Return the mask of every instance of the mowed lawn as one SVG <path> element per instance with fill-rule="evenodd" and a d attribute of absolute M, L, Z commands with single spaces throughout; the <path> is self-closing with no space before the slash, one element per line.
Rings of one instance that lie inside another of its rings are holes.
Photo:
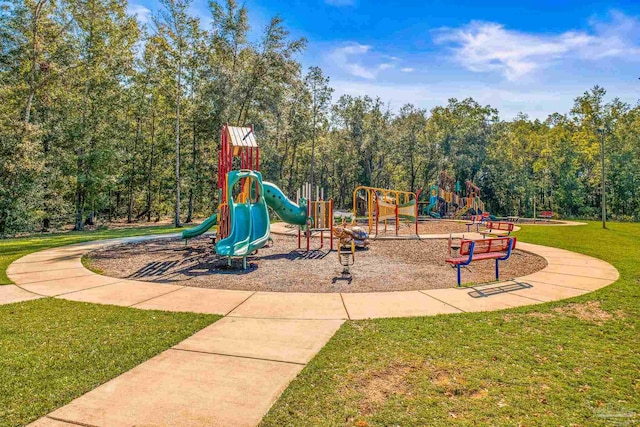
<path fill-rule="evenodd" d="M 610 230 L 601 230 L 599 222 L 580 227 L 557 227 L 525 226 L 516 236 L 523 241 L 560 247 L 598 257 L 615 265 L 621 273 L 620 281 L 604 289 L 569 300 L 495 312 L 428 317 L 347 322 L 287 389 L 262 422 L 262 426 L 579 426 L 639 425 L 640 416 L 640 224 L 609 224 Z"/>
<path fill-rule="evenodd" d="M 81 303 L 50 298 L 0 306 L 0 426 L 16 426 L 28 423 L 152 357 L 219 319 L 220 316 L 140 310 L 121 307 Z M 57 235 L 0 241 L 0 283 L 7 284 L 6 268 L 13 260 L 29 252 L 81 241 L 145 234 L 171 232 L 172 228 L 161 227 L 80 233 L 64 233 Z"/>

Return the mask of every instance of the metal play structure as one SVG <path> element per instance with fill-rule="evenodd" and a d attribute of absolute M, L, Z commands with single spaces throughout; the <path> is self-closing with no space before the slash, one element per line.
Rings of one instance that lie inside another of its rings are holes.
<path fill-rule="evenodd" d="M 379 224 L 382 224 L 386 233 L 389 222 L 393 223 L 395 230 L 395 235 L 398 235 L 400 224 L 402 223 L 415 227 L 415 234 L 418 235 L 418 212 L 417 197 L 415 193 L 411 192 L 365 186 L 359 186 L 354 190 L 353 197 L 353 205 L 354 225 L 359 220 L 367 219 L 368 233 L 377 235 L 379 232 Z"/>
<path fill-rule="evenodd" d="M 485 213 L 485 207 L 483 202 L 480 197 L 480 188 L 468 180 L 465 183 L 465 192 L 463 193 L 460 183 L 450 176 L 444 169 L 440 173 L 436 184 L 430 186 L 428 194 L 429 198 L 423 201 L 419 201 L 419 214 L 422 216 L 430 216 L 434 218 L 452 218 L 459 219 L 469 214 L 476 215 Z"/>
<path fill-rule="evenodd" d="M 307 212 L 308 222 L 306 227 L 298 227 L 298 248 L 302 249 L 302 235 L 304 232 L 306 243 L 306 251 L 310 252 L 310 242 L 312 233 L 319 232 L 320 236 L 320 249 L 324 248 L 324 232 L 328 230 L 330 250 L 332 251 L 334 247 L 333 239 L 334 235 L 333 231 L 334 227 L 333 208 L 333 199 L 324 200 L 324 189 L 317 186 L 315 193 L 315 200 L 313 197 L 313 190 L 310 183 L 305 183 L 297 192 L 296 197 L 296 201 L 307 200 Z"/>
<path fill-rule="evenodd" d="M 469 180 L 465 180 L 466 188 L 466 192 L 467 196 L 462 198 L 464 203 L 454 214 L 454 218 L 460 218 L 464 216 L 468 211 L 473 215 L 483 214 L 485 210 L 484 202 L 480 198 L 481 191 L 479 187 L 474 184 Z"/>
<path fill-rule="evenodd" d="M 218 213 L 219 223 L 217 237 L 218 241 L 228 236 L 230 232 L 229 207 L 227 201 L 230 196 L 231 189 L 228 185 L 227 174 L 234 169 L 234 157 L 239 159 L 239 169 L 259 171 L 259 149 L 253 127 L 237 127 L 229 126 L 225 124 L 222 129 L 221 134 L 221 144 L 218 159 L 218 180 L 219 200 L 224 201 L 218 205 Z"/>
<path fill-rule="evenodd" d="M 269 207 L 285 222 L 307 228 L 308 224 L 312 221 L 309 216 L 309 207 L 305 198 L 301 197 L 296 204 L 291 200 L 274 184 L 263 180 L 259 168 L 260 164 L 259 157 L 260 153 L 253 127 L 235 127 L 224 125 L 221 131 L 221 141 L 218 159 L 218 185 L 219 203 L 217 212 L 196 227 L 182 231 L 182 236 L 185 240 L 201 235 L 218 223 L 215 246 L 216 254 L 227 257 L 229 265 L 233 257 L 242 258 L 243 268 L 247 268 L 247 257 L 266 245 L 270 238 L 270 220 L 268 211 Z"/>

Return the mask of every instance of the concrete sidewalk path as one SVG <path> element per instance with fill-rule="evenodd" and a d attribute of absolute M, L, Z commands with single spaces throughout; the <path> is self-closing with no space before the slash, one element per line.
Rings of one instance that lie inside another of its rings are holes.
<path fill-rule="evenodd" d="M 55 422 L 87 426 L 218 426 L 225 427 L 257 425 L 284 389 L 333 335 L 343 322 L 332 320 L 299 320 L 224 318 L 168 350 L 89 392 L 31 425 L 36 426 L 48 426 Z"/>

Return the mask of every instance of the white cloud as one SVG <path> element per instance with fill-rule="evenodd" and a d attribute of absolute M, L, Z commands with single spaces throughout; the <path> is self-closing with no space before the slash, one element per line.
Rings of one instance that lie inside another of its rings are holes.
<path fill-rule="evenodd" d="M 569 86 L 565 84 L 550 88 L 546 84 L 524 89 L 519 86 L 515 87 L 509 83 L 490 86 L 476 82 L 447 81 L 431 84 L 411 84 L 407 83 L 387 84 L 368 82 L 356 82 L 348 80 L 331 80 L 336 94 L 335 99 L 344 94 L 359 96 L 379 97 L 385 102 L 389 102 L 392 110 L 397 111 L 406 103 L 411 103 L 421 108 L 431 109 L 436 106 L 445 106 L 451 97 L 460 100 L 471 97 L 482 105 L 490 105 L 499 110 L 501 119 L 511 120 L 520 112 L 528 114 L 531 119 L 544 119 L 553 112 L 568 113 L 572 106 L 574 98 L 580 95 L 590 87 L 576 83 Z M 619 97 L 623 101 L 634 105 L 637 99 L 635 87 L 637 83 L 631 82 L 604 85 L 608 90 L 607 98 Z"/>
<path fill-rule="evenodd" d="M 329 5 L 338 7 L 351 6 L 355 5 L 355 0 L 325 0 L 325 3 Z"/>
<path fill-rule="evenodd" d="M 400 71 L 406 73 L 410 73 L 414 71 L 415 71 L 415 69 L 411 67 L 404 67 L 400 69 Z"/>
<path fill-rule="evenodd" d="M 630 35 L 639 31 L 640 25 L 637 19 L 617 12 L 612 12 L 610 22 L 591 21 L 591 31 L 569 31 L 557 34 L 535 34 L 506 29 L 502 24 L 489 22 L 473 22 L 463 27 L 453 29 L 447 28 L 438 30 L 434 41 L 439 44 L 447 44 L 452 46 L 454 59 L 469 70 L 479 72 L 499 72 L 509 80 L 514 81 L 537 70 L 547 67 L 555 61 L 562 59 L 598 60 L 607 57 L 628 57 L 640 54 L 640 48 Z"/>
<path fill-rule="evenodd" d="M 127 13 L 130 15 L 135 15 L 137 19 L 140 24 L 146 24 L 150 22 L 151 16 L 151 10 L 142 5 L 138 4 L 130 3 L 127 7 Z"/>
<path fill-rule="evenodd" d="M 327 59 L 334 65 L 353 76 L 369 80 L 374 80 L 378 75 L 382 71 L 393 69 L 397 66 L 394 62 L 397 58 L 388 57 L 372 51 L 372 46 L 352 42 L 334 49 L 327 55 Z M 382 57 L 388 60 L 381 63 Z"/>
<path fill-rule="evenodd" d="M 363 66 L 358 60 L 354 60 L 354 57 L 358 58 L 370 51 L 371 46 L 354 43 L 334 49 L 329 55 L 329 59 L 334 62 L 335 65 L 354 76 L 366 79 L 374 79 L 376 76 L 376 72 Z"/>

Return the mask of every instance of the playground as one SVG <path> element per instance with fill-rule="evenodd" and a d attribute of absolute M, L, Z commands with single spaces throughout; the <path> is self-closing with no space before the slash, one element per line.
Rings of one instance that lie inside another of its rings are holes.
<path fill-rule="evenodd" d="M 5 317 L 15 319 L 8 330 L 19 339 L 9 350 L 6 360 L 34 359 L 47 377 L 62 369 L 78 381 L 71 386 L 59 386 L 54 396 L 46 386 L 24 391 L 21 384 L 48 385 L 46 380 L 30 378 L 40 369 L 17 369 L 25 379 L 10 389 L 10 396 L 38 395 L 46 404 L 36 409 L 23 401 L 15 418 L 47 425 L 61 421 L 81 425 L 187 425 L 302 425 L 314 418 L 314 425 L 370 425 L 366 420 L 381 415 L 379 424 L 422 425 L 433 417 L 446 426 L 451 416 L 470 417 L 469 406 L 484 420 L 494 411 L 485 402 L 526 410 L 520 403 L 530 390 L 517 385 L 522 378 L 538 377 L 552 388 L 536 397 L 536 411 L 542 411 L 548 397 L 558 401 L 573 390 L 557 378 L 581 376 L 580 366 L 596 362 L 602 378 L 613 362 L 597 358 L 604 353 L 602 346 L 590 348 L 588 325 L 607 325 L 620 335 L 629 331 L 630 309 L 614 311 L 589 295 L 621 278 L 613 263 L 628 271 L 629 265 L 605 252 L 591 226 L 586 237 L 579 230 L 584 223 L 558 220 L 553 211 L 540 212 L 541 228 L 533 225 L 516 226 L 520 217 L 498 218 L 487 211 L 478 186 L 466 179 L 464 188 L 443 172 L 427 193 L 358 185 L 353 191 L 353 208 L 336 211 L 332 197 L 309 183 L 290 195 L 260 173 L 260 149 L 252 127 L 222 128 L 218 167 L 218 207 L 198 226 L 159 236 L 130 237 L 125 229 L 103 235 L 121 239 L 97 241 L 81 237 L 78 244 L 55 249 L 56 241 L 7 256 L 7 280 L 15 281 L 0 294 L 0 301 L 8 305 Z M 433 414 L 421 410 L 405 419 L 403 407 L 428 408 L 436 396 L 453 408 Z M 65 326 L 54 327 L 63 334 L 49 336 L 50 321 L 74 325 L 71 344 L 50 348 L 66 341 Z M 67 361 L 72 347 L 71 362 L 62 368 L 46 365 L 52 354 Z M 568 348 L 567 368 L 559 375 L 556 356 Z M 556 406 L 568 420 L 576 407 L 573 402 Z M 35 345 L 15 327 L 28 329 L 43 346 Z M 563 303 L 561 299 L 581 297 L 587 303 Z M 17 315 L 7 303 L 23 301 Z M 568 326 L 579 340 L 557 330 Z M 622 387 L 598 384 L 616 394 Z M 502 418 L 512 420 L 514 413 L 503 410 Z M 589 419 L 589 408 L 582 408 L 581 418 Z M 556 306 L 526 307 L 553 301 Z"/>
<path fill-rule="evenodd" d="M 197 226 L 183 231 L 179 239 L 114 246 L 91 253 L 83 261 L 94 270 L 110 277 L 193 287 L 232 290 L 319 293 L 344 293 L 406 291 L 478 284 L 524 276 L 543 269 L 547 264 L 542 257 L 516 249 L 516 238 L 509 236 L 514 229 L 514 223 L 492 221 L 480 197 L 480 188 L 466 180 L 466 197 L 460 196 L 460 185 L 442 171 L 439 186 L 431 186 L 428 206 L 421 208 L 420 193 L 358 185 L 353 191 L 353 210 L 345 216 L 335 211 L 333 199 L 325 198 L 324 189 L 306 183 L 293 195 L 287 195 L 275 184 L 264 180 L 260 171 L 260 149 L 253 127 L 235 127 L 226 125 L 222 128 L 218 164 L 218 190 L 220 202 L 216 212 Z M 276 217 L 281 223 L 272 224 Z"/>
<path fill-rule="evenodd" d="M 181 239 L 147 242 L 111 247 L 88 254 L 91 267 L 105 275 L 151 282 L 220 289 L 287 292 L 353 292 L 392 291 L 449 288 L 455 284 L 455 271 L 444 261 L 447 254 L 447 241 L 442 239 L 414 240 L 385 240 L 377 241 L 366 249 L 356 251 L 357 262 L 351 267 L 352 283 L 340 279 L 341 267 L 337 261 L 336 253 L 325 250 L 313 250 L 308 253 L 297 248 L 297 240 L 294 236 L 273 235 L 273 244 L 260 250 L 257 254 L 248 258 L 248 268 L 243 271 L 239 261 L 228 267 L 225 259 L 212 252 L 210 240 L 206 237 L 192 240 L 186 249 Z M 522 251 L 515 251 L 500 273 L 503 278 L 520 277 L 542 269 L 547 265 L 544 258 Z M 482 283 L 494 280 L 493 263 L 476 263 L 464 273 L 464 282 Z"/>

